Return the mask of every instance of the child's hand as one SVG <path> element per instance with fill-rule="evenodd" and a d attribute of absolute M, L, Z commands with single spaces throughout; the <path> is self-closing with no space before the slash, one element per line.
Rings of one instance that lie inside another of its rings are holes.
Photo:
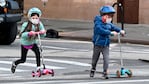
<path fill-rule="evenodd" d="M 117 36 L 119 34 L 115 31 L 112 31 L 111 34 L 113 36 Z"/>
<path fill-rule="evenodd" d="M 126 33 L 124 32 L 126 31 L 122 30 L 119 32 L 124 35 Z"/>
<path fill-rule="evenodd" d="M 35 33 L 38 34 L 43 34 L 47 32 L 45 30 L 41 30 L 38 32 Z"/>
<path fill-rule="evenodd" d="M 33 31 L 31 31 L 27 34 L 30 36 L 35 36 L 35 32 Z"/>
<path fill-rule="evenodd" d="M 121 30 L 120 33 L 123 37 L 125 35 L 125 31 L 123 30 Z"/>
<path fill-rule="evenodd" d="M 43 34 L 47 33 L 46 32 L 45 30 L 42 30 L 38 33 Z"/>

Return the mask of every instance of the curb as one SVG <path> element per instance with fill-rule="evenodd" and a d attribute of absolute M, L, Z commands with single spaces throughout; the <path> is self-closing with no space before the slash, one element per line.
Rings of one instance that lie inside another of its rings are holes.
<path fill-rule="evenodd" d="M 123 43 L 127 43 L 136 44 L 149 45 L 149 41 L 139 40 L 128 39 L 122 38 L 121 41 Z M 65 39 L 75 40 L 86 41 L 92 41 L 92 38 L 90 37 L 82 37 L 68 36 L 61 36 L 60 34 L 60 38 Z M 118 40 L 114 38 L 111 38 L 111 42 L 118 43 Z"/>

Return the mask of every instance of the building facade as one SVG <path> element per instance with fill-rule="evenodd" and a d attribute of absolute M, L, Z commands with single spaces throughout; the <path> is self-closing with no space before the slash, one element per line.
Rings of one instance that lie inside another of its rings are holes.
<path fill-rule="evenodd" d="M 42 16 L 43 18 L 52 19 L 56 19 L 73 20 L 88 21 L 92 21 L 95 15 L 97 15 L 99 12 L 99 8 L 104 5 L 112 5 L 117 1 L 122 3 L 124 7 L 124 21 L 125 23 L 142 24 L 149 24 L 149 16 L 148 18 L 149 12 L 147 11 L 149 8 L 148 3 L 149 5 L 149 0 L 48 0 L 48 1 L 44 7 L 42 0 L 24 0 L 24 13 L 27 13 L 27 10 L 32 7 L 38 7 L 42 10 L 43 14 Z M 114 19 L 117 23 L 117 21 L 120 22 L 119 17 L 120 15 L 120 11 L 118 11 L 115 16 Z M 115 8 L 118 10 L 118 9 L 116 6 Z"/>

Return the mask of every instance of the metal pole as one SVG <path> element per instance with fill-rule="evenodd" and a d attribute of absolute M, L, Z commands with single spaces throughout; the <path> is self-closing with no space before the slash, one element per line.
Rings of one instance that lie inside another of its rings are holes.
<path fill-rule="evenodd" d="M 118 35 L 118 40 L 120 51 L 120 57 L 121 67 L 123 67 L 123 61 L 122 53 L 121 40 L 120 36 L 121 37 L 120 33 L 119 32 Z"/>
<path fill-rule="evenodd" d="M 121 13 L 120 17 L 121 21 L 122 30 L 124 30 L 124 12 L 123 5 L 120 3 L 117 2 L 112 5 L 114 8 L 116 4 L 117 5 Z"/>
<path fill-rule="evenodd" d="M 41 58 L 42 56 L 42 61 L 43 67 L 45 70 L 45 65 L 43 59 L 44 59 L 43 52 L 42 53 L 43 49 L 41 45 L 41 40 L 39 32 L 38 35 L 37 33 L 38 37 L 39 43 L 38 41 L 39 45 L 39 49 Z"/>

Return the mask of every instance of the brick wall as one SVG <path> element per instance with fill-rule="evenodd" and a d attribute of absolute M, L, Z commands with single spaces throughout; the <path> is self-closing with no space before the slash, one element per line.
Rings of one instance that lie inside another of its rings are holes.
<path fill-rule="evenodd" d="M 103 5 L 112 5 L 113 3 L 117 1 L 118 0 L 48 0 L 48 2 L 44 8 L 42 1 L 41 3 L 41 0 L 24 0 L 24 10 L 26 13 L 28 9 L 32 7 L 39 7 L 43 12 L 43 13 L 42 17 L 46 18 L 61 19 L 78 20 L 91 20 L 95 17 L 94 16 L 98 14 L 99 7 L 101 7 Z"/>
<path fill-rule="evenodd" d="M 142 24 L 149 24 L 149 5 L 148 7 L 149 3 L 149 0 L 140 0 L 139 3 L 139 23 Z"/>

